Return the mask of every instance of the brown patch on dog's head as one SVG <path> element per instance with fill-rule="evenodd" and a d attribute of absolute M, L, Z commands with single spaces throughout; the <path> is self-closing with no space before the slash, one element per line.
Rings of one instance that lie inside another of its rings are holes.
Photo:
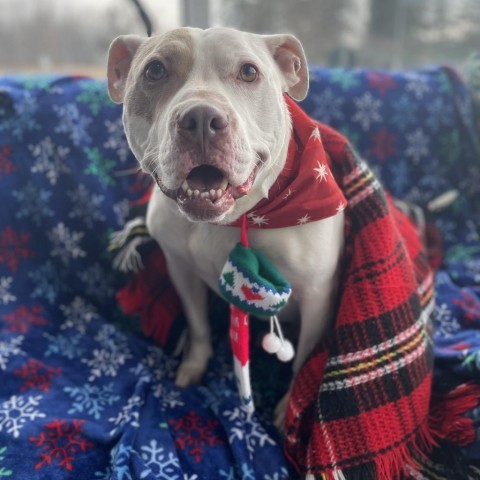
<path fill-rule="evenodd" d="M 118 103 L 125 103 L 126 108 L 135 115 L 150 120 L 154 117 L 154 112 L 157 106 L 175 94 L 185 82 L 193 66 L 193 40 L 188 28 L 179 28 L 158 36 L 146 38 L 131 35 L 118 37 L 112 42 L 109 53 L 108 68 L 108 76 L 109 92 L 112 100 Z M 159 62 L 164 66 L 167 73 L 165 78 L 157 81 L 149 81 L 145 74 L 147 67 L 154 62 Z"/>

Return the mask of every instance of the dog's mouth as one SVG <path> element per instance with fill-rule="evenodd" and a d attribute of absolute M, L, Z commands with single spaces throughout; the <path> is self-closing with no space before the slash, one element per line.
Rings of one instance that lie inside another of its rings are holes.
<path fill-rule="evenodd" d="M 230 183 L 226 175 L 219 168 L 209 165 L 203 165 L 193 168 L 187 175 L 180 188 L 173 190 L 166 189 L 159 178 L 155 176 L 155 179 L 160 188 L 166 195 L 175 200 L 179 206 L 188 216 L 194 220 L 205 221 L 215 221 L 230 211 L 233 207 L 236 199 L 248 194 L 255 179 L 257 168 L 254 168 L 248 179 L 243 184 L 235 186 Z"/>

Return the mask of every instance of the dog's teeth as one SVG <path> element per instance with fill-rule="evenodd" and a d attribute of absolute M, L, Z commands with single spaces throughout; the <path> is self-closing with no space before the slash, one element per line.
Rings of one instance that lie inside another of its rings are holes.
<path fill-rule="evenodd" d="M 200 195 L 200 191 L 197 189 L 196 188 L 193 192 L 194 196 L 197 197 Z"/>
<path fill-rule="evenodd" d="M 213 189 L 211 189 L 209 193 L 210 197 L 214 199 L 216 198 L 216 191 Z"/>
<path fill-rule="evenodd" d="M 209 193 L 210 192 L 202 192 L 201 195 L 201 197 L 206 199 L 207 197 L 208 199 Z"/>
<path fill-rule="evenodd" d="M 221 190 L 225 190 L 227 188 L 228 184 L 228 181 L 224 176 L 221 184 L 220 187 Z"/>
<path fill-rule="evenodd" d="M 221 198 L 222 194 L 223 196 L 224 190 L 220 189 L 219 189 L 216 192 L 216 196 L 217 198 Z"/>
<path fill-rule="evenodd" d="M 188 190 L 187 188 L 187 194 L 190 198 L 193 194 L 193 191 L 189 188 Z"/>
<path fill-rule="evenodd" d="M 182 185 L 182 187 L 181 187 L 184 192 L 187 192 L 189 188 L 188 182 L 185 180 Z"/>

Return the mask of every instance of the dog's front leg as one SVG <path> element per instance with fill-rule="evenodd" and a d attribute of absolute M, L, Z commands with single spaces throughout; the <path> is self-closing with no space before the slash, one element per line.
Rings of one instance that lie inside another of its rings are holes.
<path fill-rule="evenodd" d="M 212 354 L 210 331 L 207 312 L 207 287 L 199 277 L 193 273 L 191 268 L 185 260 L 174 255 L 166 255 L 167 265 L 172 282 L 181 300 L 186 318 L 188 337 L 182 360 L 177 373 L 175 382 L 177 386 L 184 387 L 195 383 L 199 383 L 206 369 L 208 361 Z"/>
<path fill-rule="evenodd" d="M 292 381 L 287 392 L 277 405 L 274 414 L 274 424 L 281 431 L 283 431 L 287 404 L 295 378 L 303 365 L 330 325 L 333 314 L 334 299 L 337 287 L 337 280 L 333 279 L 324 283 L 318 289 L 313 286 L 311 290 L 300 300 L 300 309 L 301 319 L 300 332 L 294 360 L 292 367 L 293 375 Z"/>

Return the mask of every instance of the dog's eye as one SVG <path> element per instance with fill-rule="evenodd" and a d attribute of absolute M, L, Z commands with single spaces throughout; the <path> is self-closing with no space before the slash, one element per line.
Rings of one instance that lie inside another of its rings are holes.
<path fill-rule="evenodd" d="M 258 77 L 258 72 L 256 68 L 256 67 L 251 64 L 244 64 L 241 68 L 239 74 L 239 76 L 243 81 L 248 82 L 254 82 Z"/>
<path fill-rule="evenodd" d="M 168 73 L 164 65 L 159 61 L 154 61 L 147 65 L 145 71 L 145 75 L 148 80 L 152 81 L 156 81 L 161 80 L 167 77 Z"/>

